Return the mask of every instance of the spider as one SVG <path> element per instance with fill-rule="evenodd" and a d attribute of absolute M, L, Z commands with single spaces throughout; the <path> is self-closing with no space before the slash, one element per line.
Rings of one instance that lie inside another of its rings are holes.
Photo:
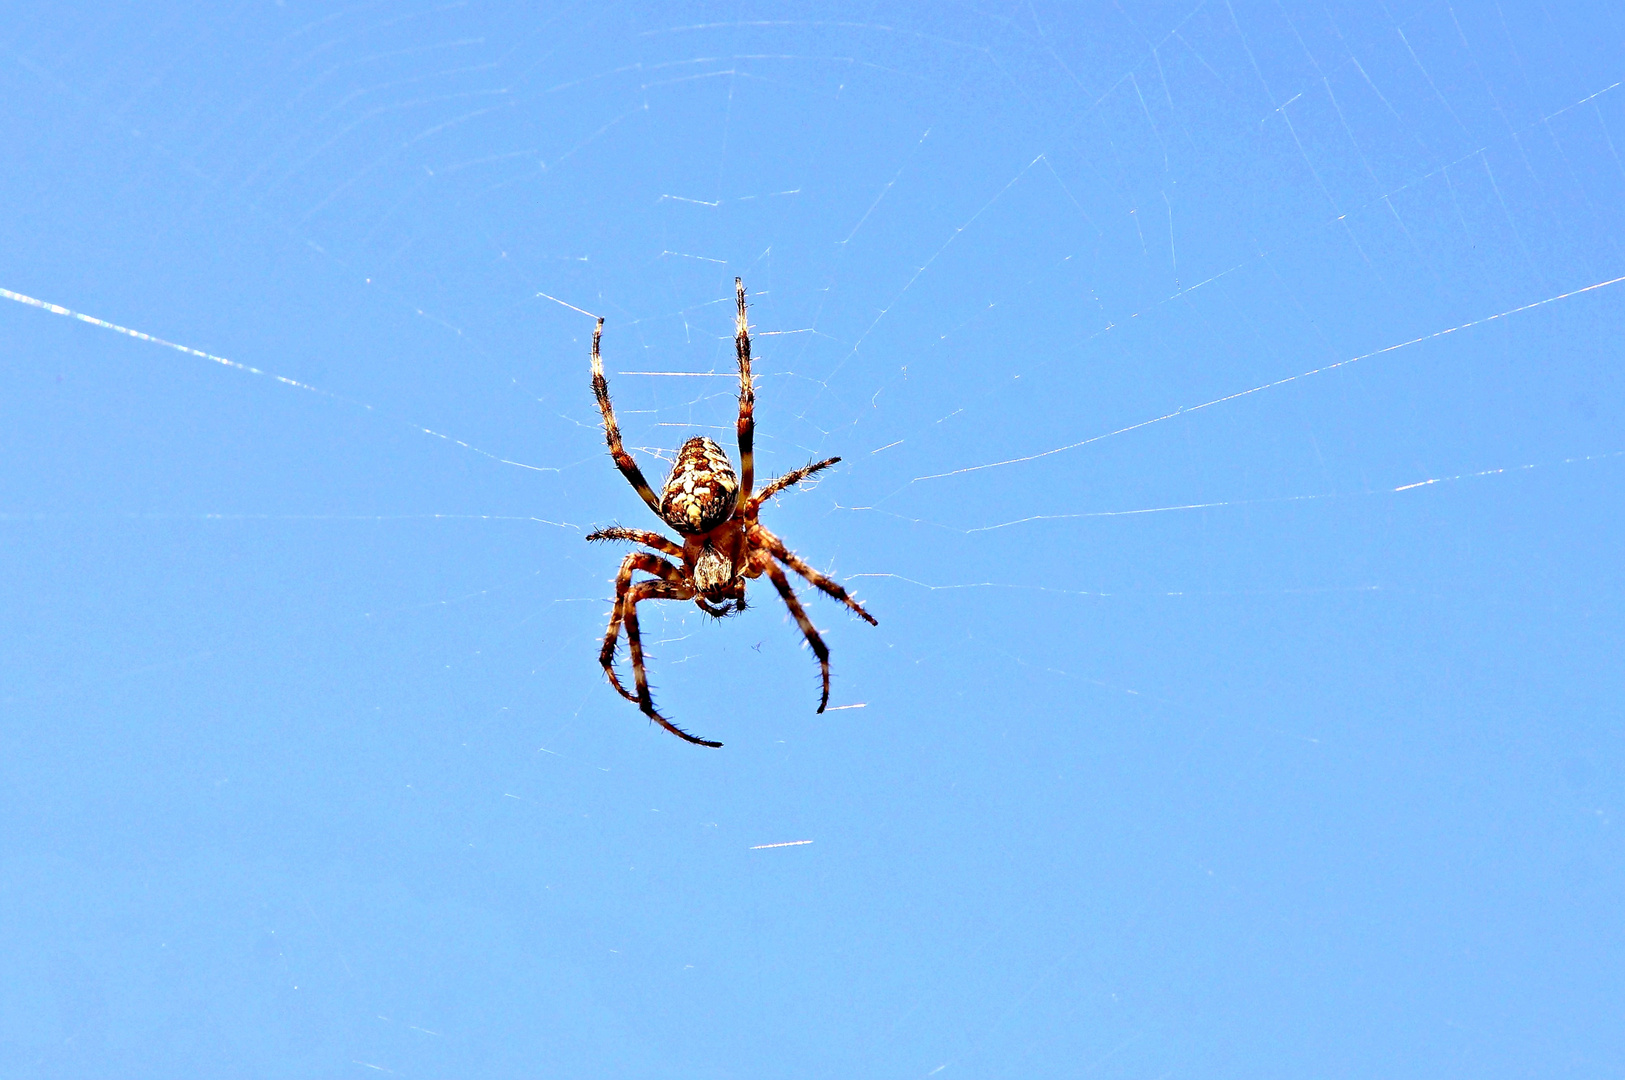
<path fill-rule="evenodd" d="M 656 711 L 648 685 L 635 607 L 643 600 L 692 600 L 707 614 L 720 618 L 746 609 L 746 580 L 768 575 L 822 666 L 822 694 L 817 712 L 826 708 L 830 687 L 829 650 L 802 607 L 780 563 L 795 571 L 818 589 L 841 602 L 873 626 L 878 622 L 839 584 L 813 569 L 757 520 L 762 503 L 842 459 L 834 457 L 791 470 L 753 495 L 754 398 L 744 284 L 736 277 L 736 345 L 740 382 L 737 430 L 741 469 L 737 475 L 725 451 L 711 439 L 700 435 L 686 440 L 658 497 L 621 441 L 599 352 L 604 319 L 598 318 L 592 344 L 592 388 L 603 416 L 607 445 L 616 465 L 650 509 L 684 538 L 679 545 L 657 532 L 616 526 L 598 530 L 585 538 L 590 541 L 628 541 L 654 549 L 681 564 L 642 550 L 626 555 L 618 571 L 614 606 L 599 658 L 614 690 L 667 730 L 690 743 L 717 748 L 722 743 L 696 738 Z M 615 654 L 623 626 L 629 643 L 637 694 L 627 692 L 615 670 Z M 633 583 L 632 574 L 640 571 L 654 576 Z"/>

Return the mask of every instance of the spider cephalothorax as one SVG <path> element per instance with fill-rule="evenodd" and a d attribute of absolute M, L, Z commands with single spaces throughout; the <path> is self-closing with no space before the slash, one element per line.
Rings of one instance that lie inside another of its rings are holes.
<path fill-rule="evenodd" d="M 722 744 L 690 736 L 655 711 L 648 687 L 636 612 L 638 602 L 653 599 L 692 599 L 701 609 L 718 618 L 745 609 L 746 581 L 767 574 L 820 661 L 822 680 L 821 713 L 828 703 L 830 678 L 827 647 L 809 620 L 779 563 L 783 563 L 822 591 L 840 601 L 872 625 L 877 621 L 837 583 L 807 565 L 757 520 L 760 506 L 773 496 L 840 460 L 834 457 L 790 471 L 753 496 L 754 395 L 744 286 L 736 277 L 736 343 L 740 380 L 737 434 L 740 453 L 739 473 L 720 446 L 709 438 L 697 436 L 683 443 L 671 474 L 658 498 L 624 445 L 613 412 L 599 350 L 604 320 L 599 318 L 592 345 L 592 386 L 604 419 L 606 440 L 617 466 L 648 506 L 684 538 L 682 545 L 651 531 L 611 526 L 588 535 L 587 540 L 627 540 L 680 560 L 680 566 L 651 552 L 634 552 L 624 557 L 616 581 L 616 599 L 599 658 L 613 687 L 652 719 L 688 742 L 714 747 Z M 630 646 L 636 694 L 626 691 L 614 668 L 615 653 L 623 625 Z M 632 574 L 640 571 L 653 576 L 633 583 Z"/>

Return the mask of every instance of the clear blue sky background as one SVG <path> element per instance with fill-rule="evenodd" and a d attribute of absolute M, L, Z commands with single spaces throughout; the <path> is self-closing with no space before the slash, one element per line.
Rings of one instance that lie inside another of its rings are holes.
<path fill-rule="evenodd" d="M 0 287 L 210 355 L 188 353 L 14 299 L 0 303 L 0 1075 L 24 1077 L 1605 1077 L 1625 1072 L 1621 505 L 1624 494 L 1625 21 L 1617 4 L 1186 4 L 460 4 L 17 7 L 0 33 Z M 591 320 L 546 296 L 606 317 L 605 359 L 629 441 L 653 474 L 687 434 L 731 428 L 731 283 L 751 289 L 758 347 L 758 468 L 770 475 L 829 454 L 846 460 L 764 520 L 871 605 L 878 629 L 803 589 L 833 649 L 836 709 L 817 717 L 816 665 L 769 588 L 720 625 L 686 604 L 645 610 L 659 703 L 723 750 L 693 748 L 652 727 L 607 686 L 595 660 L 619 551 L 582 542 L 595 524 L 657 525 L 609 463 L 587 379 Z"/>

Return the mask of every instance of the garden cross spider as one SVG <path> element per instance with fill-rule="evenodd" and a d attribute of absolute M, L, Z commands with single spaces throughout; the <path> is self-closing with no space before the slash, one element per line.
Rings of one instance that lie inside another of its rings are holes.
<path fill-rule="evenodd" d="M 829 651 L 796 597 L 780 562 L 875 626 L 876 620 L 839 584 L 812 568 L 756 520 L 763 502 L 841 459 L 837 457 L 802 466 L 776 479 L 753 496 L 754 398 L 744 285 L 736 278 L 736 344 L 740 382 L 737 430 L 741 469 L 737 477 L 726 453 L 713 440 L 699 435 L 685 441 L 660 495 L 656 495 L 623 443 L 613 412 L 599 349 L 604 320 L 598 317 L 592 345 L 592 387 L 603 416 L 607 444 L 616 465 L 647 505 L 684 538 L 680 545 L 657 532 L 614 526 L 587 535 L 589 541 L 620 540 L 641 544 L 680 561 L 680 566 L 651 552 L 632 552 L 623 559 L 616 580 L 616 597 L 599 659 L 616 691 L 673 734 L 698 745 L 719 747 L 721 743 L 695 738 L 663 717 L 654 707 L 648 686 L 635 605 L 644 600 L 693 600 L 706 613 L 720 618 L 746 608 L 746 581 L 767 573 L 821 664 L 822 694 L 817 712 L 824 712 L 830 688 Z M 623 625 L 629 644 L 637 694 L 628 693 L 615 672 L 615 653 Z M 655 576 L 634 583 L 631 576 L 638 570 Z"/>

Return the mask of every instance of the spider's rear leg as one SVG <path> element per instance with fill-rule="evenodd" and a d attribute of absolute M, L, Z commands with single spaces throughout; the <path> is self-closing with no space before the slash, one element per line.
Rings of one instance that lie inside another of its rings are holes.
<path fill-rule="evenodd" d="M 783 571 L 772 560 L 767 560 L 765 570 L 799 626 L 820 663 L 822 680 L 822 694 L 817 712 L 821 714 L 827 705 L 830 691 L 830 677 L 829 650 L 803 609 Z"/>
<path fill-rule="evenodd" d="M 593 336 L 591 358 L 591 386 L 603 417 L 606 440 L 612 458 L 623 475 L 657 516 L 661 516 L 660 502 L 629 452 L 624 447 L 609 395 L 600 354 L 600 341 L 605 320 L 599 317 Z"/>
<path fill-rule="evenodd" d="M 751 367 L 751 350 L 748 329 L 745 290 L 741 279 L 736 277 L 737 314 L 736 319 L 736 350 L 740 376 L 739 411 L 736 430 L 741 461 L 740 476 L 740 500 L 748 499 L 752 490 L 754 475 L 753 441 L 754 437 L 754 396 Z"/>
<path fill-rule="evenodd" d="M 694 593 L 686 585 L 668 581 L 642 581 L 630 588 L 622 605 L 637 691 L 637 702 L 641 711 L 673 734 L 691 743 L 715 748 L 722 746 L 720 742 L 701 739 L 689 734 L 659 714 L 654 707 L 648 686 L 636 610 L 637 603 L 646 599 L 691 599 Z"/>

